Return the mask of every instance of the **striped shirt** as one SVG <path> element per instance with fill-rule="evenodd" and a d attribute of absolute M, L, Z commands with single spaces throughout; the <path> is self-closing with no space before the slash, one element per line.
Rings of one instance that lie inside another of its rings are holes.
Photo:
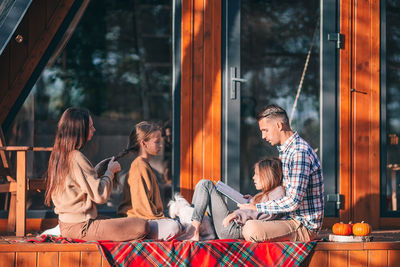
<path fill-rule="evenodd" d="M 295 132 L 284 144 L 278 147 L 279 155 L 282 162 L 283 174 L 283 185 L 286 190 L 286 196 L 280 199 L 256 204 L 258 211 L 272 214 L 287 213 L 288 218 L 294 219 L 300 221 L 304 226 L 313 231 L 318 231 L 322 225 L 324 205 L 324 190 L 323 179 L 320 161 L 314 151 L 307 142 Z"/>

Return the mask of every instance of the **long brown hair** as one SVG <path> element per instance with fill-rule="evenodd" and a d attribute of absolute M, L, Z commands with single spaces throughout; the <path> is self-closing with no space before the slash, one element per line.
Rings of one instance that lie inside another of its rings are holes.
<path fill-rule="evenodd" d="M 59 121 L 54 144 L 50 157 L 47 172 L 47 184 L 45 198 L 45 204 L 50 206 L 51 196 L 54 192 L 59 192 L 64 189 L 66 177 L 68 173 L 70 152 L 74 150 L 80 150 L 86 143 L 88 139 L 89 129 L 89 121 L 90 115 L 88 110 L 80 108 L 67 108 L 62 115 Z"/>
<path fill-rule="evenodd" d="M 254 166 L 254 169 L 258 167 L 258 171 L 262 188 L 262 192 L 255 195 L 253 199 L 253 203 L 259 203 L 265 195 L 267 197 L 269 192 L 278 186 L 282 184 L 282 164 L 280 158 L 269 158 L 258 161 Z"/>
<path fill-rule="evenodd" d="M 140 144 L 142 141 L 146 141 L 150 140 L 154 132 L 159 131 L 161 131 L 161 128 L 156 124 L 152 122 L 147 121 L 143 121 L 138 123 L 137 123 L 131 132 L 129 138 L 127 148 L 137 152 L 141 151 L 140 150 Z"/>

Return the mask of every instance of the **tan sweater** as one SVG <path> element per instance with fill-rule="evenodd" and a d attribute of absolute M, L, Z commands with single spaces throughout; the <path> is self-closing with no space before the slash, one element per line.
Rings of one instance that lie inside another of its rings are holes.
<path fill-rule="evenodd" d="M 55 206 L 55 211 L 59 216 L 60 221 L 68 223 L 77 223 L 86 221 L 97 217 L 97 211 L 96 204 L 104 204 L 109 199 L 112 189 L 112 183 L 113 173 L 107 170 L 104 175 L 98 178 L 95 170 L 90 162 L 81 152 L 75 150 L 70 153 L 70 168 L 66 180 L 65 188 L 59 193 L 52 193 L 52 200 Z"/>
<path fill-rule="evenodd" d="M 118 212 L 119 215 L 130 217 L 134 217 L 146 219 L 160 219 L 165 218 L 163 214 L 163 205 L 156 176 L 155 175 L 149 163 L 139 156 L 132 163 L 127 177 L 125 182 L 123 199 L 119 207 Z"/>

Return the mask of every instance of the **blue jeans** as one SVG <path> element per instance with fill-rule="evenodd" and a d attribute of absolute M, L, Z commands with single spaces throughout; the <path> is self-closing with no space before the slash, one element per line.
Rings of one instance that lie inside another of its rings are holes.
<path fill-rule="evenodd" d="M 193 194 L 192 204 L 194 208 L 192 219 L 199 222 L 202 222 L 206 209 L 212 220 L 216 234 L 221 239 L 243 239 L 241 231 L 241 227 L 237 225 L 234 221 L 231 221 L 228 227 L 224 227 L 222 224 L 223 219 L 227 216 L 230 212 L 225 201 L 221 195 L 216 189 L 212 181 L 204 179 L 199 181 L 195 188 L 194 195 Z"/>

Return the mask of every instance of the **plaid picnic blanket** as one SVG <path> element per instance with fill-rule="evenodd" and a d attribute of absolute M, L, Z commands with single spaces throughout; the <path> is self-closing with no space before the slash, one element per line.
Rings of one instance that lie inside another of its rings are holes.
<path fill-rule="evenodd" d="M 97 244 L 102 255 L 107 259 L 111 266 L 169 266 L 173 267 L 178 266 L 299 266 L 315 246 L 316 242 L 268 242 L 260 243 L 248 242 L 241 240 L 215 240 L 203 242 L 185 241 L 179 241 L 175 240 L 167 242 L 157 242 L 149 240 L 122 242 L 102 241 L 96 241 L 88 242 Z M 42 235 L 42 236 L 24 240 L 28 242 L 44 242 L 67 243 L 85 242 L 80 240 L 58 237 Z"/>

